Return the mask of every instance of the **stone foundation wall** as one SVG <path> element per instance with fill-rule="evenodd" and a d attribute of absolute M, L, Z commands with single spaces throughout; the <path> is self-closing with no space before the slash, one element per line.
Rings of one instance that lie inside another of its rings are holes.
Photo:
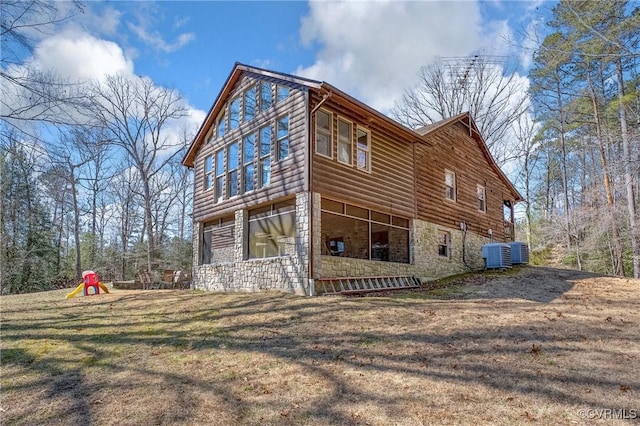
<path fill-rule="evenodd" d="M 424 281 L 430 280 L 483 268 L 484 264 L 481 255 L 481 246 L 490 240 L 468 232 L 464 234 L 460 229 L 447 228 L 416 219 L 412 221 L 410 233 L 410 240 L 412 264 L 364 260 L 342 257 L 320 256 L 319 266 L 314 272 L 315 278 L 358 276 L 413 275 Z M 440 257 L 438 250 L 438 236 L 441 231 L 449 232 L 451 236 L 450 257 Z"/>
<path fill-rule="evenodd" d="M 444 227 L 420 220 L 414 220 L 412 227 L 412 253 L 417 276 L 423 280 L 430 280 L 483 268 L 484 264 L 481 254 L 481 246 L 489 242 L 488 239 L 469 232 L 465 233 L 458 229 Z M 441 231 L 447 232 L 451 235 L 450 253 L 448 257 L 440 256 L 438 251 L 439 237 Z"/>
<path fill-rule="evenodd" d="M 448 228 L 416 219 L 411 221 L 411 228 L 409 232 L 411 264 L 357 259 L 322 255 L 323 236 L 337 230 L 322 230 L 321 211 L 321 195 L 304 192 L 296 195 L 296 229 L 294 254 L 278 257 L 247 260 L 247 246 L 248 218 L 246 210 L 236 211 L 234 256 L 227 255 L 218 257 L 228 261 L 194 267 L 192 288 L 216 291 L 247 291 L 276 290 L 309 295 L 309 264 L 313 262 L 313 278 L 357 276 L 387 276 L 414 275 L 424 281 L 483 268 L 484 264 L 481 255 L 481 246 L 489 242 L 486 238 L 458 229 Z M 450 254 L 447 258 L 438 254 L 438 236 L 441 231 L 449 232 L 451 237 Z M 202 224 L 194 225 L 194 265 L 198 265 Z M 314 259 L 308 259 L 309 245 L 313 244 Z M 309 213 L 310 205 L 313 210 L 312 233 Z M 392 231 L 389 238 L 395 238 Z"/>
<path fill-rule="evenodd" d="M 325 278 L 334 277 L 382 276 L 415 275 L 415 269 L 413 265 L 400 263 L 357 259 L 333 256 L 322 256 L 321 261 L 321 277 Z"/>
<path fill-rule="evenodd" d="M 310 193 L 297 193 L 296 200 L 296 215 L 295 254 L 286 256 L 247 260 L 247 246 L 248 218 L 246 210 L 238 210 L 235 214 L 235 240 L 234 249 L 235 257 L 233 261 L 194 266 L 193 288 L 214 291 L 244 291 L 279 290 L 303 295 L 309 292 L 307 279 L 309 275 L 308 266 L 309 261 L 308 257 L 310 229 L 309 224 L 309 211 Z M 199 257 L 198 253 L 200 236 L 196 235 L 194 247 L 194 264 L 197 265 Z M 202 225 L 194 226 L 198 233 L 202 233 Z"/>

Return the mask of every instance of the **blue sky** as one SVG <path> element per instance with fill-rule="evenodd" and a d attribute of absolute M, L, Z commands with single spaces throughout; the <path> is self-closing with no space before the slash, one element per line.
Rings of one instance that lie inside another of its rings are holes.
<path fill-rule="evenodd" d="M 554 3 L 540 1 L 467 1 L 360 1 L 342 2 L 264 1 L 245 2 L 203 1 L 87 2 L 84 13 L 58 27 L 55 33 L 41 35 L 32 61 L 42 68 L 50 68 L 62 76 L 77 79 L 99 79 L 106 74 L 118 72 L 150 77 L 156 84 L 177 89 L 192 109 L 191 125 L 198 126 L 211 106 L 235 61 L 326 81 L 382 111 L 387 113 L 405 89 L 414 84 L 419 66 L 430 64 L 437 56 L 465 56 L 476 52 L 506 56 L 519 65 L 519 73 L 524 80 L 535 43 L 523 39 L 523 33 L 539 30 Z"/>

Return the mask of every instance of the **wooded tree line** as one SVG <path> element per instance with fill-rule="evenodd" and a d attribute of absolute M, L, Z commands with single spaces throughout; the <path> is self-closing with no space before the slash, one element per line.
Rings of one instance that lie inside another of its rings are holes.
<path fill-rule="evenodd" d="M 179 163 L 192 134 L 167 130 L 188 112 L 178 93 L 139 76 L 114 75 L 92 82 L 65 81 L 55 74 L 25 65 L 24 56 L 34 52 L 34 31 L 47 33 L 82 11 L 82 3 L 57 3 L 37 1 L 2 1 L 2 51 L 0 115 L 1 148 L 0 157 L 0 284 L 2 294 L 38 290 L 77 282 L 83 269 L 94 269 L 106 279 L 131 279 L 137 271 L 170 268 L 190 269 L 192 231 L 190 217 L 193 187 L 191 173 Z M 525 199 L 518 239 L 527 240 L 535 252 L 554 248 L 564 262 L 586 270 L 637 277 L 640 269 L 638 213 L 640 194 L 640 78 L 638 74 L 640 9 L 629 1 L 558 2 L 554 8 L 543 39 L 536 49 L 528 80 L 483 55 L 474 55 L 462 66 L 454 67 L 444 59 L 422 68 L 417 86 L 408 90 L 390 115 L 414 128 L 470 110 L 493 154 L 516 183 Z"/>
<path fill-rule="evenodd" d="M 640 254 L 638 226 L 638 208 L 640 185 L 640 76 L 638 72 L 640 33 L 640 8 L 636 3 L 625 1 L 561 1 L 553 8 L 553 19 L 547 24 L 550 30 L 534 55 L 534 65 L 530 72 L 531 87 L 530 92 L 534 117 L 538 126 L 535 131 L 521 134 L 520 145 L 526 148 L 521 162 L 527 201 L 527 225 L 534 247 L 553 244 L 562 247 L 565 261 L 582 269 L 611 274 L 638 277 L 640 270 Z"/>
<path fill-rule="evenodd" d="M 3 97 L 1 105 L 0 200 L 1 223 L 0 282 L 2 294 L 34 291 L 78 283 L 84 269 L 96 270 L 103 279 L 132 279 L 139 270 L 158 271 L 165 268 L 191 270 L 191 223 L 192 181 L 189 171 L 179 163 L 192 137 L 186 128 L 180 133 L 170 128 L 186 113 L 186 105 L 176 91 L 155 85 L 149 78 L 114 74 L 98 81 L 69 81 L 21 63 L 25 53 L 33 53 L 32 31 L 55 31 L 56 25 L 83 11 L 79 3 L 63 10 L 50 1 L 2 2 L 2 70 L 0 75 Z"/>
<path fill-rule="evenodd" d="M 560 1 L 552 8 L 552 18 L 544 28 L 545 37 L 537 44 L 527 84 L 516 76 L 515 69 L 496 62 L 496 57 L 478 55 L 452 63 L 451 57 L 421 68 L 418 85 L 408 90 L 394 108 L 393 117 L 409 126 L 418 127 L 467 111 L 471 112 L 494 157 L 515 182 L 525 199 L 516 238 L 529 242 L 533 252 L 553 252 L 563 263 L 595 272 L 638 277 L 640 266 L 640 253 L 638 227 L 638 204 L 640 196 L 640 76 L 638 71 L 640 34 L 640 7 L 629 1 Z"/>

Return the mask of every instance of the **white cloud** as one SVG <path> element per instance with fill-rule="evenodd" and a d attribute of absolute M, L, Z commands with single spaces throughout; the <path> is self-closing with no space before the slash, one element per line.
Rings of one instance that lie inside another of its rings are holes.
<path fill-rule="evenodd" d="M 98 34 L 111 36 L 117 34 L 117 30 L 120 24 L 120 19 L 122 16 L 122 12 L 112 7 L 108 6 L 98 12 L 93 8 L 88 7 L 83 14 L 79 15 L 79 23 L 83 25 L 86 28 L 90 28 L 93 33 Z"/>
<path fill-rule="evenodd" d="M 67 30 L 44 40 L 36 47 L 34 54 L 34 61 L 38 69 L 53 71 L 62 78 L 67 78 L 74 81 L 81 81 L 93 79 L 101 80 L 105 75 L 119 73 L 132 74 L 134 66 L 131 60 L 126 57 L 121 47 L 113 42 L 97 38 L 85 32 L 74 30 Z"/>
<path fill-rule="evenodd" d="M 161 33 L 157 31 L 150 31 L 143 25 L 136 25 L 132 23 L 128 24 L 130 30 L 136 34 L 142 41 L 156 49 L 169 53 L 179 50 L 181 48 L 191 41 L 195 39 L 195 33 L 183 33 L 179 35 L 173 43 L 165 41 Z"/>
<path fill-rule="evenodd" d="M 310 14 L 303 18 L 300 31 L 303 44 L 307 46 L 317 43 L 320 47 L 315 63 L 308 67 L 299 67 L 296 73 L 307 77 L 326 81 L 359 98 L 383 112 L 388 111 L 404 90 L 415 82 L 419 68 L 431 62 L 436 56 L 463 56 L 475 51 L 482 45 L 480 13 L 476 2 L 405 2 L 379 1 L 373 2 L 351 2 L 339 3 L 309 2 Z"/>

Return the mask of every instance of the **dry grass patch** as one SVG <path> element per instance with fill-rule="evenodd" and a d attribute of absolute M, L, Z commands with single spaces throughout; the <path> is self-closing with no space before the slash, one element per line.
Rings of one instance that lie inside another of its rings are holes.
<path fill-rule="evenodd" d="M 598 417 L 598 410 L 615 409 L 629 417 L 640 413 L 640 312 L 640 285 L 637 281 L 589 275 L 571 271 L 529 267 L 511 273 L 464 276 L 429 291 L 365 298 L 304 298 L 275 293 L 238 294 L 168 291 L 115 291 L 111 294 L 66 300 L 63 291 L 2 297 L 1 424 L 274 424 L 400 424 L 592 424 L 580 414 Z"/>

